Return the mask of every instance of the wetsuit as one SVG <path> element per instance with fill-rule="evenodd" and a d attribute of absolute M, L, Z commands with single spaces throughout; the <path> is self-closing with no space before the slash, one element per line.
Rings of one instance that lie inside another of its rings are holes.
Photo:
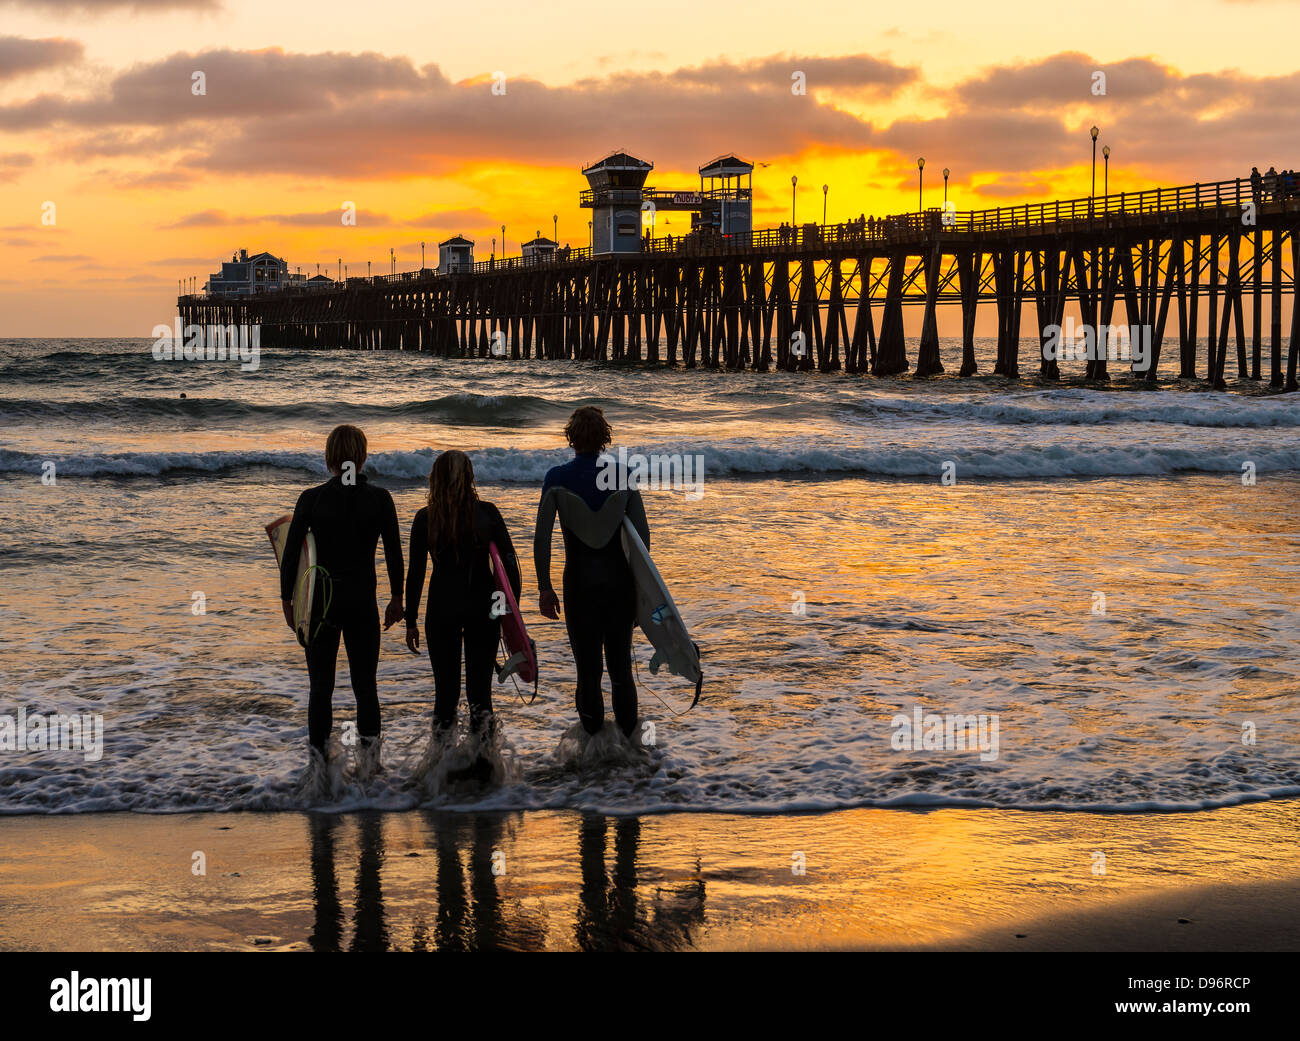
<path fill-rule="evenodd" d="M 534 554 L 540 592 L 552 590 L 550 571 L 551 541 L 555 516 L 559 513 L 566 554 L 563 582 L 563 600 L 568 634 L 578 673 L 576 705 L 583 728 L 590 734 L 598 733 L 603 723 L 602 673 L 608 669 L 615 720 L 624 734 L 630 736 L 637 723 L 637 695 L 631 664 L 632 631 L 635 619 L 635 584 L 620 539 L 623 515 L 628 516 L 648 548 L 650 536 L 640 491 L 604 489 L 598 486 L 599 456 L 592 453 L 578 455 L 570 462 L 551 469 L 546 476 L 535 529 Z"/>
<path fill-rule="evenodd" d="M 357 709 L 357 730 L 362 737 L 373 737 L 381 732 L 376 677 L 380 646 L 380 627 L 376 596 L 375 556 L 377 543 L 382 536 L 387 570 L 393 598 L 401 597 L 402 554 L 395 507 L 389 491 L 369 484 L 365 475 L 358 475 L 354 484 L 344 484 L 338 476 L 301 494 L 296 505 L 281 566 L 281 599 L 293 598 L 299 554 L 295 551 L 310 530 L 315 537 L 318 565 L 326 575 L 319 575 L 306 656 L 310 680 L 308 719 L 310 744 L 324 752 L 332 727 L 332 700 L 340 636 L 344 642 Z M 328 593 L 328 610 L 322 617 Z"/>
<path fill-rule="evenodd" d="M 428 541 L 428 507 L 418 510 L 411 527 L 409 567 L 406 586 L 406 627 L 416 628 L 427 559 L 433 556 L 424 634 L 435 680 L 435 722 L 443 727 L 454 725 L 460 693 L 460 670 L 463 642 L 467 696 L 473 725 L 480 726 L 492 715 L 491 685 L 500 632 L 500 619 L 491 615 L 496 587 L 491 571 L 488 544 L 494 542 L 506 568 L 517 602 L 521 591 L 520 571 L 511 538 L 497 506 L 480 500 L 476 513 L 475 531 L 458 546 L 444 546 L 431 554 Z"/>

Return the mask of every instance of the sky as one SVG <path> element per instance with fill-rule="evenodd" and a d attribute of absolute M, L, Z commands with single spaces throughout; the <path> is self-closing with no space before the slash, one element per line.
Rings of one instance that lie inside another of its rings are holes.
<path fill-rule="evenodd" d="M 930 2 L 913 5 L 835 1 L 628 5 L 562 0 L 441 5 L 394 0 L 286 2 L 251 0 L 0 0 L 0 337 L 147 336 L 174 314 L 178 279 L 204 279 L 236 250 L 271 251 L 304 272 L 386 273 L 392 250 L 399 270 L 419 268 L 422 241 L 432 267 L 438 240 L 464 233 L 485 258 L 504 225 L 508 252 L 539 232 L 586 245 L 588 214 L 578 208 L 581 167 L 618 148 L 655 163 L 648 183 L 658 188 L 697 187 L 700 164 L 731 151 L 755 162 L 755 225 L 771 226 L 790 218 L 792 176 L 798 176 L 798 220 L 821 220 L 824 184 L 827 220 L 902 212 L 917 207 L 917 156 L 925 157 L 925 205 L 942 202 L 944 167 L 957 210 L 1088 196 L 1092 171 L 1091 124 L 1112 149 L 1108 187 L 1115 192 L 1244 176 L 1252 165 L 1295 168 L 1300 86 L 1294 51 L 1300 15 L 1298 0 L 1096 0 L 1088 4 Z M 357 207 L 355 226 L 340 219 L 348 203 Z"/>

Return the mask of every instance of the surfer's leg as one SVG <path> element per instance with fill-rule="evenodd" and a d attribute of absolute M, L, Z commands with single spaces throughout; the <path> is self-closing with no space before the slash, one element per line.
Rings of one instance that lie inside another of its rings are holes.
<path fill-rule="evenodd" d="M 467 622 L 464 629 L 464 649 L 466 680 L 466 692 L 473 725 L 478 726 L 492 715 L 492 684 L 496 654 L 500 639 L 500 621 L 491 618 Z"/>
<path fill-rule="evenodd" d="M 332 697 L 335 685 L 335 668 L 341 630 L 327 623 L 318 626 L 306 651 L 306 655 L 310 684 L 308 715 L 309 739 L 311 744 L 325 756 L 327 743 L 332 729 Z"/>
<path fill-rule="evenodd" d="M 426 622 L 425 632 L 426 644 L 434 675 L 435 693 L 434 720 L 439 727 L 448 727 L 455 724 L 460 691 L 461 629 L 459 624 L 448 619 L 435 619 L 429 615 Z"/>
<path fill-rule="evenodd" d="M 344 623 L 342 633 L 348 660 L 351 683 L 357 707 L 357 727 L 360 737 L 374 737 L 380 733 L 380 713 L 377 695 L 377 668 L 380 650 L 380 627 L 377 607 L 372 605 L 369 611 L 363 608 L 349 615 Z"/>
<path fill-rule="evenodd" d="M 618 598 L 624 602 L 607 612 L 603 633 L 605 660 L 611 684 L 611 699 L 617 724 L 625 736 L 631 736 L 637 724 L 638 712 L 638 700 L 631 661 L 635 602 L 632 595 Z"/>
<path fill-rule="evenodd" d="M 602 688 L 602 625 L 599 613 L 590 611 L 585 597 L 572 591 L 566 582 L 564 605 L 566 614 L 566 625 L 577 671 L 577 685 L 575 701 L 581 723 L 588 734 L 597 734 L 603 725 L 604 711 Z"/>

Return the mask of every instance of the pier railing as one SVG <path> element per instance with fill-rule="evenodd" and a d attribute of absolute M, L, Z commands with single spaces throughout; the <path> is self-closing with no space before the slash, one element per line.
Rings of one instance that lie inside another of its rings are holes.
<path fill-rule="evenodd" d="M 878 217 L 867 217 L 839 224 L 802 223 L 730 235 L 701 233 L 646 235 L 641 242 L 641 254 L 713 255 L 796 252 L 867 245 L 908 244 L 922 238 L 975 234 L 1096 229 L 1155 217 L 1221 212 L 1225 209 L 1279 202 L 1300 204 L 1300 185 L 1279 177 L 1276 183 L 1255 193 L 1248 178 L 967 211 L 933 206 L 923 211 Z M 547 254 L 490 258 L 443 273 L 429 268 L 346 280 L 347 286 L 397 284 L 458 275 L 512 272 L 559 264 L 584 264 L 599 256 L 589 247 L 563 247 Z M 285 287 L 292 292 L 330 292 L 344 287 L 339 281 L 320 286 L 302 285 Z"/>

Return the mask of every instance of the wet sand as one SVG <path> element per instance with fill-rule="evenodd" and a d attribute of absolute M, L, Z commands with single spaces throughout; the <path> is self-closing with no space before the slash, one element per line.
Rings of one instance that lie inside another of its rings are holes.
<path fill-rule="evenodd" d="M 1300 801 L 1290 800 L 1191 814 L 1108 815 L 945 809 L 923 812 L 868 809 L 783 817 L 687 814 L 615 818 L 561 811 L 478 815 L 450 813 L 97 815 L 0 818 L 0 948 L 7 950 L 714 949 L 846 949 L 1247 951 L 1300 949 Z"/>

